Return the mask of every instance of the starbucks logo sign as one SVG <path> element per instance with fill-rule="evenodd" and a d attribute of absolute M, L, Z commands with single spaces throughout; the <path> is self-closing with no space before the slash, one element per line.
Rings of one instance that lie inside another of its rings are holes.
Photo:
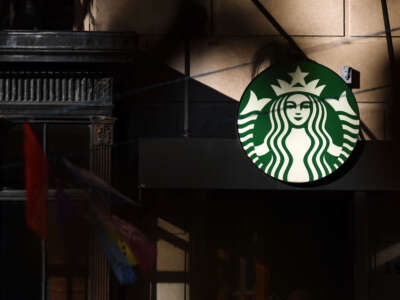
<path fill-rule="evenodd" d="M 242 96 L 239 107 L 237 125 L 239 137 L 243 148 L 247 155 L 256 166 L 267 174 L 277 179 L 288 182 L 301 183 L 316 181 L 329 175 L 339 168 L 350 155 L 356 144 L 359 132 L 359 112 L 355 98 L 351 91 L 342 79 L 335 73 L 329 69 L 312 61 L 302 61 L 292 64 L 273 66 L 259 74 L 248 86 Z"/>

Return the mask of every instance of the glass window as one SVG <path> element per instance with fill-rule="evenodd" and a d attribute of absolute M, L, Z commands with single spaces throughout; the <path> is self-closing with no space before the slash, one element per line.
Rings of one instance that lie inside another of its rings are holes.
<path fill-rule="evenodd" d="M 74 300 L 87 299 L 88 269 L 89 229 L 86 221 L 81 217 L 84 204 L 82 199 L 74 198 L 70 197 L 71 204 L 72 215 L 62 215 L 56 201 L 49 201 L 48 208 L 48 233 L 47 258 L 48 293 L 51 300 L 63 299 L 67 297 Z M 68 190 L 64 192 L 70 196 Z"/>
<path fill-rule="evenodd" d="M 185 251 L 164 240 L 159 240 L 157 243 L 157 254 L 158 252 L 157 261 L 157 271 L 180 271 L 185 272 Z"/>
<path fill-rule="evenodd" d="M 189 286 L 188 284 L 180 283 L 158 283 L 157 286 L 157 300 L 184 300 L 189 299 Z"/>
<path fill-rule="evenodd" d="M 25 189 L 25 184 L 24 146 L 24 135 L 23 124 L 13 124 L 11 127 L 3 131 L 3 140 L 2 147 L 0 147 L 0 189 Z M 31 124 L 31 127 L 38 140 L 39 144 L 42 144 L 43 135 L 42 124 Z"/>
<path fill-rule="evenodd" d="M 53 270 L 58 273 L 59 270 L 76 269 L 76 272 L 87 272 L 87 261 L 89 233 L 87 222 L 76 214 L 69 217 L 60 218 L 60 213 L 58 210 L 56 201 L 49 201 L 48 208 L 48 241 L 47 262 L 49 266 L 49 273 Z M 72 210 L 76 212 L 82 209 L 82 205 L 77 201 L 73 199 L 68 199 L 71 200 Z M 69 194 L 67 190 L 65 194 Z"/>
<path fill-rule="evenodd" d="M 86 300 L 86 279 L 78 277 L 58 277 L 54 276 L 49 279 L 48 284 L 48 300 Z"/>
<path fill-rule="evenodd" d="M 154 281 L 156 291 L 153 296 L 156 300 L 184 300 L 189 299 L 189 284 L 185 281 L 188 277 L 190 256 L 189 247 L 190 236 L 188 232 L 178 226 L 170 223 L 163 219 L 159 218 L 157 222 L 159 230 L 159 238 L 157 242 L 157 273 L 155 283 Z"/>
<path fill-rule="evenodd" d="M 89 169 L 90 153 L 90 132 L 88 124 L 47 124 L 47 155 L 50 167 L 49 188 L 54 188 L 58 185 L 62 185 L 65 187 L 76 187 L 75 181 L 62 162 L 62 158 L 65 157 L 78 166 L 84 168 Z"/>

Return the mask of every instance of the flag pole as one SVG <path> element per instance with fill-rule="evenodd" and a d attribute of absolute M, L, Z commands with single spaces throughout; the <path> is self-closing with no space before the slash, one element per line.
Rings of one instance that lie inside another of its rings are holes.
<path fill-rule="evenodd" d="M 47 290 L 47 261 L 46 262 L 47 254 L 47 244 L 44 238 L 42 238 L 41 241 L 41 255 L 42 259 L 41 272 L 42 276 L 41 281 L 42 296 L 41 298 L 42 300 L 46 300 Z M 45 156 L 47 156 L 47 123 L 43 123 L 42 131 L 43 130 L 42 145 Z M 48 201 L 47 198 L 46 201 Z"/>

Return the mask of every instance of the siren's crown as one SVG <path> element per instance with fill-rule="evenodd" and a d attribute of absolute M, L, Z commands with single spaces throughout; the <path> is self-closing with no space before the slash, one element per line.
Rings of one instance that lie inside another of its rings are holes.
<path fill-rule="evenodd" d="M 278 79 L 279 86 L 271 85 L 271 87 L 274 91 L 277 96 L 280 96 L 284 94 L 295 92 L 303 92 L 319 96 L 323 90 L 327 85 L 322 85 L 318 87 L 317 86 L 319 79 L 314 80 L 306 84 L 304 79 L 309 73 L 302 72 L 298 65 L 295 72 L 289 74 L 292 78 L 292 82 L 289 84 L 288 82 Z"/>

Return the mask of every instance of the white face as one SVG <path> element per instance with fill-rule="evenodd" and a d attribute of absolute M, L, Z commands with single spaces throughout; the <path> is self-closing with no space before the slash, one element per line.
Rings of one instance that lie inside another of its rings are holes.
<path fill-rule="evenodd" d="M 300 94 L 296 94 L 289 97 L 286 101 L 285 106 L 285 110 L 287 117 L 291 123 L 297 127 L 298 126 L 302 126 L 308 119 L 310 115 L 311 107 L 311 103 L 309 99 L 305 96 Z"/>

